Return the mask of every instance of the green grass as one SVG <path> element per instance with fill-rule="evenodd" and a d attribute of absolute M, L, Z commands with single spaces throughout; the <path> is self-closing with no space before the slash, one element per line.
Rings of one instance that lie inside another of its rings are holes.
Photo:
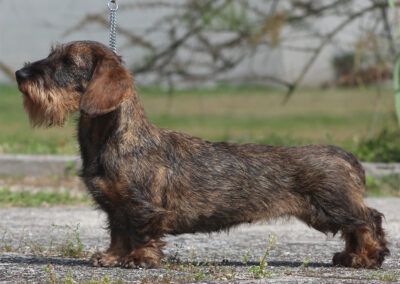
<path fill-rule="evenodd" d="M 149 120 L 161 127 L 171 128 L 212 141 L 225 140 L 233 142 L 256 142 L 269 144 L 292 145 L 315 143 L 328 143 L 344 147 L 349 150 L 353 150 L 357 143 L 369 135 L 377 135 L 384 129 L 391 131 L 397 128 L 394 113 L 393 95 L 390 89 L 383 90 L 382 97 L 378 100 L 374 88 L 362 89 L 300 89 L 286 105 L 282 105 L 283 91 L 254 86 L 233 86 L 221 85 L 214 89 L 202 89 L 180 90 L 169 96 L 159 88 L 137 88 Z M 78 148 L 76 137 L 76 123 L 73 116 L 63 128 L 31 128 L 26 114 L 23 109 L 21 96 L 15 86 L 0 85 L 0 153 L 65 154 L 78 154 Z"/>
<path fill-rule="evenodd" d="M 366 184 L 367 192 L 368 196 L 379 197 L 384 197 L 395 196 L 400 197 L 400 174 L 392 174 L 386 176 L 378 177 L 366 176 Z"/>
<path fill-rule="evenodd" d="M 75 205 L 90 204 L 91 200 L 89 196 L 83 193 L 81 196 L 74 196 L 67 192 L 48 192 L 40 191 L 33 193 L 28 191 L 24 191 L 12 192 L 9 188 L 5 187 L 5 188 L 0 189 L 0 207 L 37 207 L 44 206 L 67 205 Z"/>

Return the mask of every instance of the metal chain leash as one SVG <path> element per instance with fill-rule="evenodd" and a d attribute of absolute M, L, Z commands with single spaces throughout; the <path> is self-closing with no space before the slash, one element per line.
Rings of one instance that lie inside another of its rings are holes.
<path fill-rule="evenodd" d="M 116 46 L 116 27 L 117 15 L 118 5 L 116 0 L 110 0 L 108 1 L 108 5 L 110 12 L 110 28 L 109 45 L 112 50 L 116 53 L 117 53 Z"/>

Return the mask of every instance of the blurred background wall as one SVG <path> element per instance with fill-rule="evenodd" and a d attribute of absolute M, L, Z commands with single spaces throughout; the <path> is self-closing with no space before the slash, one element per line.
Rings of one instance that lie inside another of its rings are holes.
<path fill-rule="evenodd" d="M 108 14 L 107 1 L 91 0 L 82 1 L 66 0 L 62 1 L 46 0 L 0 0 L 0 82 L 12 82 L 12 73 L 26 62 L 39 59 L 47 55 L 52 44 L 76 40 L 95 40 L 108 44 Z M 287 81 L 296 80 L 313 53 L 301 51 L 295 49 L 317 48 L 321 40 L 316 33 L 326 34 L 342 21 L 345 12 L 339 10 L 341 3 L 336 10 L 332 9 L 331 14 L 314 17 L 303 16 L 306 20 L 289 23 L 281 27 L 279 43 L 270 44 L 267 39 L 271 34 L 265 36 L 267 42 L 257 42 L 257 48 L 238 44 L 237 49 L 248 49 L 245 58 L 238 64 L 206 79 L 199 79 L 194 76 L 169 76 L 176 85 L 213 84 L 217 81 L 262 81 L 269 76 Z M 178 35 L 183 33 L 190 27 L 181 16 L 195 9 L 204 9 L 195 2 L 206 3 L 207 1 L 139 1 L 119 0 L 118 25 L 123 31 L 118 33 L 117 41 L 119 52 L 132 70 L 139 67 L 146 58 L 171 44 L 170 34 L 173 30 Z M 225 3 L 224 12 L 234 20 L 245 22 L 226 28 L 224 22 L 208 25 L 203 21 L 204 13 L 189 15 L 195 23 L 199 18 L 208 29 L 203 35 L 207 36 L 210 42 L 216 42 L 224 38 L 229 39 L 234 34 L 244 32 L 242 26 L 248 25 L 245 32 L 257 32 L 266 22 L 262 20 L 268 15 L 283 15 L 288 20 L 298 15 L 309 13 L 323 5 L 332 5 L 336 2 L 351 2 L 351 9 L 346 12 L 360 10 L 374 1 L 320 1 L 282 1 L 262 0 L 238 1 L 218 0 L 209 6 L 210 11 Z M 348 25 L 325 46 L 302 80 L 303 85 L 319 86 L 325 84 L 332 84 L 335 79 L 335 72 L 332 66 L 332 58 L 348 50 L 354 50 L 361 32 L 360 28 L 365 24 L 365 18 L 361 17 Z M 150 70 L 139 74 L 136 79 L 142 84 L 152 84 L 159 81 L 160 77 Z M 145 48 L 131 37 L 136 35 L 151 43 L 154 49 Z M 212 72 L 199 64 L 191 64 L 194 73 Z M 183 57 L 197 56 L 201 58 L 202 54 L 194 54 L 190 49 L 180 51 Z M 240 52 L 231 48 L 225 56 L 235 58 Z M 209 16 L 212 20 L 225 15 L 218 12 Z M 246 1 L 260 11 L 247 10 Z M 300 30 L 302 24 L 306 30 Z M 196 39 L 191 44 L 196 46 Z M 177 18 L 182 24 L 176 23 Z M 298 8 L 298 14 L 293 10 Z M 272 80 L 271 84 L 277 83 Z"/>

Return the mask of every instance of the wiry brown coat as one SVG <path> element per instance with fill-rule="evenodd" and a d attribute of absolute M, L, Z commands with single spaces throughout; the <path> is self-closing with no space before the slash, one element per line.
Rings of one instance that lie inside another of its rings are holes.
<path fill-rule="evenodd" d="M 174 131 L 156 127 L 147 120 L 134 88 L 133 80 L 118 58 L 106 47 L 96 42 L 74 42 L 58 47 L 44 60 L 29 65 L 17 72 L 19 87 L 24 94 L 25 106 L 34 125 L 46 123 L 61 124 L 68 112 L 80 110 L 79 129 L 79 140 L 83 162 L 82 177 L 97 204 L 107 213 L 111 237 L 110 249 L 103 253 L 96 253 L 92 258 L 94 265 L 110 266 L 121 265 L 129 267 L 143 266 L 152 267 L 159 265 L 163 243 L 160 239 L 166 234 L 174 234 L 220 231 L 242 223 L 284 216 L 294 216 L 321 232 L 342 233 L 347 245 L 343 252 L 335 254 L 332 262 L 336 265 L 373 268 L 381 265 L 385 256 L 389 254 L 382 225 L 382 214 L 364 205 L 365 183 L 364 170 L 356 158 L 351 154 L 337 147 L 312 145 L 299 147 L 277 147 L 254 144 L 233 144 L 222 142 L 214 143 Z M 63 73 L 57 78 L 57 70 Z M 67 64 L 66 57 L 73 61 Z"/>

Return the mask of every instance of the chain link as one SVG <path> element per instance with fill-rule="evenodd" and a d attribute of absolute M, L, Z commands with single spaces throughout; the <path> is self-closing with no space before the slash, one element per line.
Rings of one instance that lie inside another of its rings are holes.
<path fill-rule="evenodd" d="M 110 12 L 110 28 L 109 45 L 112 50 L 116 53 L 117 53 L 116 46 L 116 27 L 117 15 L 118 5 L 116 1 L 117 0 L 110 0 L 108 1 L 108 5 Z"/>

